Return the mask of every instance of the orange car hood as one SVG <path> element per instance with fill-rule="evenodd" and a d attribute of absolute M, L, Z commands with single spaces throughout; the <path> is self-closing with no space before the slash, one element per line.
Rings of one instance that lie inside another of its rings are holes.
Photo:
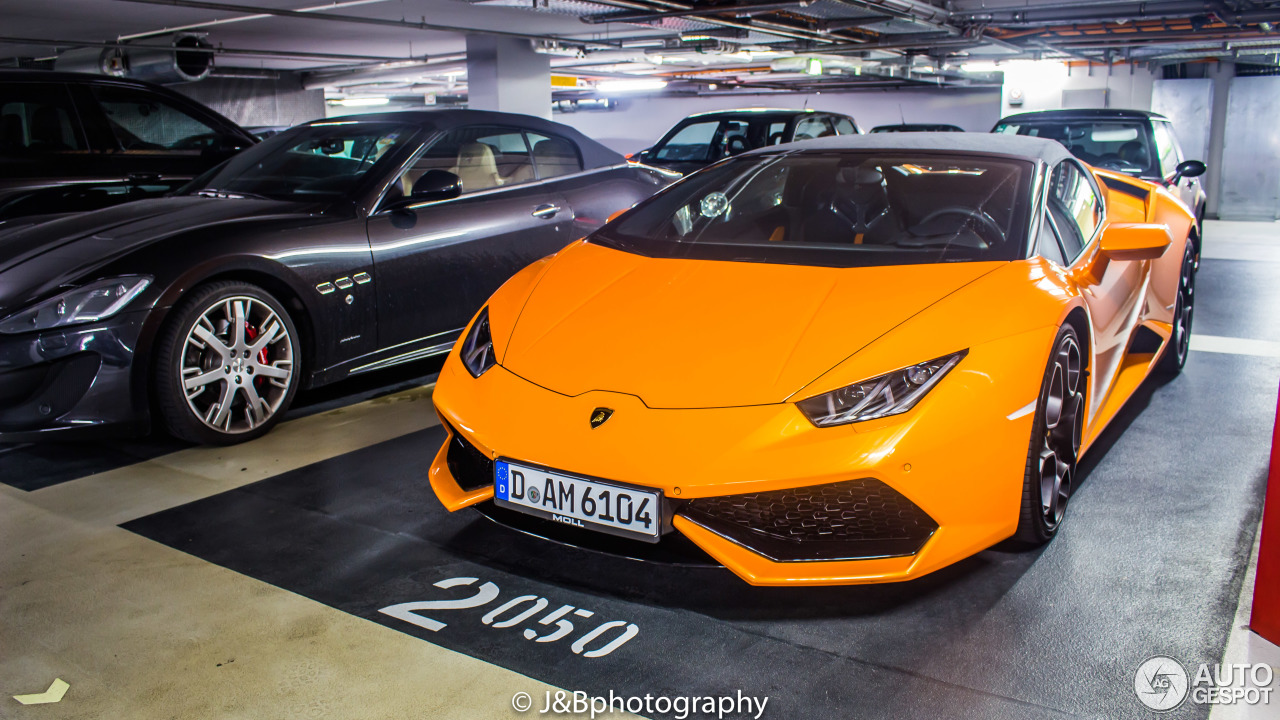
<path fill-rule="evenodd" d="M 843 269 L 741 262 L 648 258 L 583 242 L 563 250 L 551 263 L 525 303 L 505 348 L 499 345 L 500 364 L 526 380 L 567 396 L 602 389 L 635 395 L 651 408 L 700 408 L 779 403 L 880 336 L 952 292 L 998 267 L 1001 263 L 961 263 Z M 903 365 L 932 358 L 903 358 Z"/>

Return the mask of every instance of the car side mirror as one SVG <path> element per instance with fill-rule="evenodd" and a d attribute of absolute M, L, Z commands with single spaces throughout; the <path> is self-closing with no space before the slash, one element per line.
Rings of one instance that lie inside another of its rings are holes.
<path fill-rule="evenodd" d="M 1117 223 L 1109 226 L 1105 229 L 1099 250 L 1109 258 L 1122 261 L 1152 260 L 1162 257 L 1172 242 L 1172 237 L 1167 226 L 1158 224 L 1134 223 Z"/>
<path fill-rule="evenodd" d="M 462 179 L 454 173 L 438 169 L 432 169 L 427 171 L 414 183 L 408 200 L 413 203 L 430 202 L 452 199 L 460 196 L 462 189 Z"/>
<path fill-rule="evenodd" d="M 1206 165 L 1202 161 L 1196 160 L 1187 160 L 1178 164 L 1176 168 L 1176 174 L 1171 184 L 1176 184 L 1183 178 L 1194 178 L 1203 175 L 1207 169 Z"/>

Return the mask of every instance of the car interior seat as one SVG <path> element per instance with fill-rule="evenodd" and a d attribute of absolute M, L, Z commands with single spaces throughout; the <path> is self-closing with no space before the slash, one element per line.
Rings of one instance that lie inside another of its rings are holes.
<path fill-rule="evenodd" d="M 23 129 L 22 120 L 18 115 L 10 113 L 0 118 L 0 150 L 10 152 L 25 149 L 26 144 Z"/>
<path fill-rule="evenodd" d="M 456 164 L 449 170 L 460 177 L 464 191 L 482 190 L 502 185 L 503 181 L 498 172 L 492 147 L 482 143 L 473 142 L 462 145 L 458 152 Z"/>
<path fill-rule="evenodd" d="M 570 142 L 557 138 L 546 138 L 534 144 L 532 152 L 532 162 L 526 163 L 512 175 L 511 182 L 526 182 L 535 179 L 534 164 L 536 164 L 539 179 L 545 179 L 580 172 L 582 168 L 576 152 Z"/>
<path fill-rule="evenodd" d="M 31 119 L 31 142 L 30 147 L 48 151 L 61 151 L 70 149 L 65 137 L 62 121 L 62 112 L 59 108 L 52 106 L 43 106 L 33 111 Z"/>
<path fill-rule="evenodd" d="M 1137 141 L 1129 141 L 1121 145 L 1118 152 L 1121 159 L 1129 163 L 1143 167 L 1149 166 L 1149 158 L 1146 146 L 1144 143 Z"/>

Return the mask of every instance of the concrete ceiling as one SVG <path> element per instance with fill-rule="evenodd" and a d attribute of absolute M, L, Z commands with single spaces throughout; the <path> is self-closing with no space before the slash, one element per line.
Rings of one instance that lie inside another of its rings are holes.
<path fill-rule="evenodd" d="M 308 0 L 4 0 L 0 7 L 0 65 L 48 66 L 50 59 L 76 47 L 167 44 L 175 31 L 199 32 L 214 49 L 217 72 L 225 74 L 301 72 L 311 85 L 335 88 L 381 84 L 424 91 L 465 82 L 465 36 L 469 33 L 514 35 L 527 38 L 551 56 L 555 70 L 582 78 L 580 89 L 561 89 L 560 96 L 590 95 L 593 82 L 611 77 L 660 76 L 672 91 L 704 89 L 712 84 L 762 91 L 808 90 L 921 84 L 963 87 L 990 83 L 993 78 L 962 69 L 980 62 L 1036 57 L 1095 62 L 1182 62 L 1192 58 L 1246 55 L 1261 58 L 1280 49 L 1280 1 L 1230 0 L 1150 0 L 1143 2 L 1072 0 L 703 0 L 360 0 L 349 2 Z"/>

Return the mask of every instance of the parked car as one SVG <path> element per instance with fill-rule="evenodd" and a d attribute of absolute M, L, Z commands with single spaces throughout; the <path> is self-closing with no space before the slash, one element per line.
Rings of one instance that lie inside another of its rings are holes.
<path fill-rule="evenodd" d="M 25 215 L 85 211 L 168 193 L 255 142 L 255 137 L 215 112 L 171 90 L 148 83 L 102 75 L 41 71 L 0 70 L 0 221 Z"/>
<path fill-rule="evenodd" d="M 61 436 L 94 429 L 146 430 L 154 404 L 160 423 L 177 436 L 202 443 L 233 443 L 263 434 L 278 420 L 297 390 L 447 352 L 479 305 L 514 272 L 578 238 L 670 182 L 674 173 L 626 163 L 623 157 L 560 124 L 522 115 L 455 110 L 376 114 L 312 122 L 279 134 L 206 173 L 176 195 L 57 218 L 20 218 L 0 226 L 0 441 Z"/>
<path fill-rule="evenodd" d="M 962 128 L 949 124 L 930 124 L 920 123 L 910 124 L 905 123 L 901 124 L 893 124 L 877 126 L 869 132 L 873 134 L 899 132 L 965 132 Z"/>
<path fill-rule="evenodd" d="M 1022 113 L 1006 117 L 998 122 L 991 132 L 1043 137 L 1059 141 L 1078 157 L 1095 167 L 1118 172 L 1162 184 L 1182 200 L 1197 218 L 1197 229 L 1203 222 L 1207 195 L 1198 178 L 1207 170 L 1202 161 L 1186 159 L 1172 124 L 1164 115 L 1148 111 L 1113 109 L 1073 109 Z M 1200 239 L 1198 229 L 1196 242 L 1198 254 Z"/>
<path fill-rule="evenodd" d="M 1177 373 L 1185 363 L 1192 311 L 1193 216 L 1152 183 L 1088 168 L 1055 141 L 991 135 L 886 135 L 821 139 L 747 154 L 690 176 L 565 249 L 519 273 L 489 299 L 441 370 L 432 399 L 448 433 L 428 473 L 434 492 L 450 511 L 470 507 L 530 534 L 645 557 L 646 543 L 666 543 L 668 554 L 688 540 L 751 584 L 789 586 L 904 581 L 927 574 L 1010 538 L 1027 547 L 1046 543 L 1060 530 L 1074 489 L 1078 462 L 1151 372 Z"/>
<path fill-rule="evenodd" d="M 692 172 L 724 158 L 762 147 L 819 137 L 859 134 L 859 130 L 853 118 L 845 115 L 811 110 L 766 109 L 762 108 L 705 112 L 688 117 L 676 125 L 653 146 L 636 154 L 634 158 L 640 162 L 667 168 L 684 173 Z"/>

